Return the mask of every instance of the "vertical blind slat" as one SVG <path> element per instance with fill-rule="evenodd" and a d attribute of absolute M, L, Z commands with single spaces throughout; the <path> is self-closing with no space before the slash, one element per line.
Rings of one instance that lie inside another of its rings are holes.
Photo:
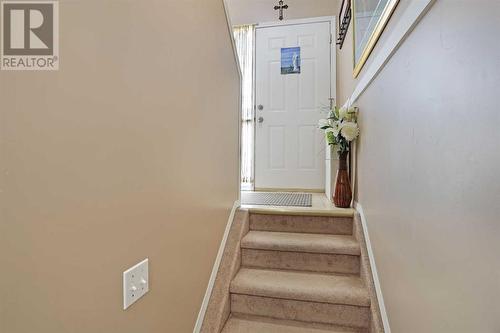
<path fill-rule="evenodd" d="M 254 164 L 253 160 L 254 154 L 254 124 L 253 97 L 253 57 L 254 33 L 255 29 L 253 25 L 238 26 L 234 28 L 234 36 L 240 65 L 242 73 L 242 139 L 242 147 L 241 176 L 242 188 L 252 188 L 254 180 Z"/>

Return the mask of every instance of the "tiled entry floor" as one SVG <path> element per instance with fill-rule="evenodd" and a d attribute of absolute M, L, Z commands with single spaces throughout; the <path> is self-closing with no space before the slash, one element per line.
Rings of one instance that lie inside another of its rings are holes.
<path fill-rule="evenodd" d="M 334 212 L 344 212 L 353 211 L 350 209 L 338 208 L 334 206 L 332 201 L 327 198 L 326 194 L 322 193 L 312 193 L 312 207 L 290 207 L 274 206 L 252 205 L 242 205 L 241 208 L 252 209 L 256 209 L 258 210 L 263 209 L 268 210 L 268 209 L 280 211 L 279 210 L 293 211 L 314 213 L 315 212 L 320 213 L 331 214 Z"/>

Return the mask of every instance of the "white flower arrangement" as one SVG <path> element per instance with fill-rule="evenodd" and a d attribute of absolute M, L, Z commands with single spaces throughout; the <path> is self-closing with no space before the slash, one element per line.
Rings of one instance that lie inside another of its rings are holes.
<path fill-rule="evenodd" d="M 328 109 L 328 118 L 319 120 L 318 127 L 325 131 L 325 136 L 329 145 L 334 146 L 339 153 L 349 152 L 349 143 L 353 141 L 359 136 L 359 128 L 357 123 L 358 109 L 357 107 L 348 109 L 335 107 Z"/>

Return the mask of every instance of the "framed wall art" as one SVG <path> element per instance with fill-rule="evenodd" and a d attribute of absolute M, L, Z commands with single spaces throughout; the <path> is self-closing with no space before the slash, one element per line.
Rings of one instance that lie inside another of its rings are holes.
<path fill-rule="evenodd" d="M 353 76 L 357 77 L 366 62 L 389 20 L 397 5 L 400 0 L 351 0 L 352 13 L 353 19 L 353 51 L 354 62 Z"/>

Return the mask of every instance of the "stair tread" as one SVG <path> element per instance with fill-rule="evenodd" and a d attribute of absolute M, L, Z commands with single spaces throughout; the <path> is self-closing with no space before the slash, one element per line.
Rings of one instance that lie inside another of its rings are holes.
<path fill-rule="evenodd" d="M 241 248 L 284 251 L 337 254 L 356 255 L 360 255 L 360 248 L 359 244 L 353 236 L 346 235 L 316 234 L 281 232 L 259 231 L 248 231 L 246 236 L 241 240 Z"/>
<path fill-rule="evenodd" d="M 297 300 L 358 306 L 370 306 L 370 299 L 367 291 L 360 277 L 354 276 L 332 275 L 292 271 L 282 271 L 259 269 L 241 268 L 231 283 L 230 288 L 230 293 Z"/>
<path fill-rule="evenodd" d="M 258 317 L 241 317 L 232 315 L 228 320 L 225 325 L 221 333 L 358 333 L 365 332 L 362 330 L 352 329 L 338 326 L 326 325 L 316 325 L 305 323 Z"/>

